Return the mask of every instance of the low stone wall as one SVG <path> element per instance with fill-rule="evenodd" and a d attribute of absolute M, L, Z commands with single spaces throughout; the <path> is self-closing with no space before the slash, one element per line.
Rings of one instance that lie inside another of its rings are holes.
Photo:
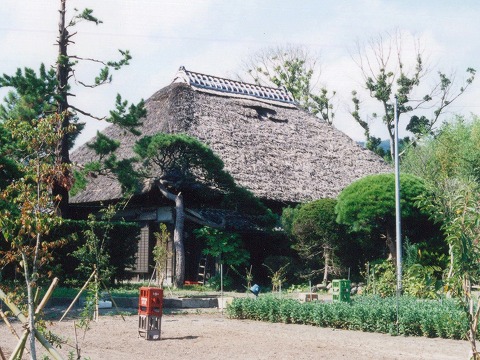
<path fill-rule="evenodd" d="M 197 298 L 194 297 L 190 298 L 163 298 L 163 308 L 215 308 L 219 307 L 220 298 L 215 297 Z M 117 306 L 121 308 L 138 308 L 138 297 L 114 297 L 114 300 Z M 46 307 L 69 306 L 73 299 L 67 298 L 51 298 Z M 82 298 L 76 301 L 75 307 L 81 307 L 85 301 Z"/>

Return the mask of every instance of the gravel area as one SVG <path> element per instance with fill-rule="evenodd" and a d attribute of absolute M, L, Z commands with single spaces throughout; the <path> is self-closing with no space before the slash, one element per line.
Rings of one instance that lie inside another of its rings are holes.
<path fill-rule="evenodd" d="M 125 316 L 125 321 L 119 316 L 101 316 L 97 323 L 92 322 L 90 330 L 85 333 L 78 331 L 78 340 L 81 351 L 82 358 L 109 360 L 187 359 L 191 360 L 212 359 L 327 359 L 366 359 L 370 360 L 389 359 L 434 359 L 438 360 L 457 359 L 467 359 L 470 347 L 466 341 L 409 337 L 396 337 L 388 335 L 329 329 L 303 325 L 281 324 L 229 319 L 216 309 L 211 310 L 192 310 L 163 316 L 161 324 L 161 339 L 157 341 L 148 341 L 138 335 L 138 315 Z M 54 322 L 49 327 L 50 331 L 69 339 L 70 345 L 75 343 L 73 320 Z M 7 358 L 16 344 L 16 340 L 4 323 L 0 323 L 0 346 Z M 67 357 L 67 352 L 73 348 L 65 344 L 59 351 Z M 21 333 L 21 324 L 14 323 L 16 329 Z"/>

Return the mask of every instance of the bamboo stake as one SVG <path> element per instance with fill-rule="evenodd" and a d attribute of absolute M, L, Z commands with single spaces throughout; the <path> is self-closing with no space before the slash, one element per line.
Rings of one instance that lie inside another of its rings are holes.
<path fill-rule="evenodd" d="M 20 338 L 18 334 L 13 327 L 9 321 L 7 317 L 4 312 L 0 310 L 0 315 L 9 329 L 13 336 L 14 335 L 19 341 L 20 339 Z M 27 349 L 25 349 L 28 354 L 30 354 L 30 351 Z"/>
<path fill-rule="evenodd" d="M 95 309 L 94 318 L 95 322 L 98 322 L 99 318 L 99 282 L 98 273 L 95 263 L 94 266 L 94 271 L 95 279 L 94 277 L 95 285 Z"/>
<path fill-rule="evenodd" d="M 43 309 L 46 305 L 52 294 L 59 281 L 59 279 L 58 278 L 54 278 L 49 288 L 45 294 L 42 300 L 38 306 L 35 312 L 35 315 L 38 315 Z"/>
<path fill-rule="evenodd" d="M 23 352 L 23 351 L 25 348 L 26 342 L 29 334 L 29 330 L 25 330 L 21 338 L 11 355 L 9 359 L 10 360 L 21 359 Z"/>
<path fill-rule="evenodd" d="M 0 310 L 0 315 L 11 332 L 17 339 L 21 339 L 20 338 L 15 330 L 9 321 L 4 312 Z"/>
<path fill-rule="evenodd" d="M 7 360 L 1 348 L 0 346 L 0 356 L 2 360 Z"/>
<path fill-rule="evenodd" d="M 56 349 L 47 341 L 43 335 L 39 333 L 37 329 L 35 329 L 35 336 L 37 339 L 42 345 L 50 354 L 56 360 L 63 360 L 62 356 L 58 353 Z"/>
<path fill-rule="evenodd" d="M 75 338 L 75 346 L 77 357 L 77 359 L 81 359 L 80 349 L 79 348 L 78 344 L 77 329 L 75 321 L 73 321 L 74 332 Z"/>
<path fill-rule="evenodd" d="M 19 319 L 23 323 L 27 322 L 27 318 L 13 302 L 11 302 L 7 295 L 0 289 L 0 300 L 2 300 L 5 304 L 11 310 L 13 315 Z"/>
<path fill-rule="evenodd" d="M 111 300 L 115 307 L 118 313 L 122 318 L 125 322 L 125 318 L 124 317 L 119 310 L 119 309 L 109 290 L 103 281 L 101 281 L 102 284 L 109 295 Z"/>
<path fill-rule="evenodd" d="M 35 292 L 34 299 L 34 306 L 37 306 L 38 304 L 39 297 L 41 288 L 39 287 L 37 287 Z"/>
<path fill-rule="evenodd" d="M 10 309 L 15 316 L 23 323 L 27 323 L 27 318 L 14 303 L 10 301 L 7 295 L 0 289 L 0 298 Z M 35 331 L 35 336 L 39 341 L 47 350 L 52 356 L 56 360 L 62 360 L 61 356 L 56 350 L 45 338 L 45 337 L 36 330 Z"/>
<path fill-rule="evenodd" d="M 60 318 L 59 322 L 61 322 L 66 315 L 71 309 L 80 296 L 87 286 L 96 272 L 96 270 L 94 270 L 88 279 L 83 286 L 74 299 L 61 318 Z"/>
<path fill-rule="evenodd" d="M 1 312 L 1 316 L 11 331 L 20 341 L 17 346 L 12 355 L 13 359 L 17 358 L 21 358 L 22 354 L 25 349 L 26 338 L 30 332 L 28 330 L 23 334 L 21 340 L 18 335 L 11 325 L 3 312 Z M 39 314 L 46 304 L 58 282 L 58 278 L 54 278 L 47 292 L 44 296 L 40 304 L 35 311 L 35 315 Z M 52 346 L 46 341 L 39 340 L 47 349 Z M 36 299 L 35 302 L 37 302 L 39 295 L 38 287 L 35 296 Z M 46 343 L 49 345 L 45 346 L 45 344 Z M 27 351 L 29 353 L 28 348 Z"/>

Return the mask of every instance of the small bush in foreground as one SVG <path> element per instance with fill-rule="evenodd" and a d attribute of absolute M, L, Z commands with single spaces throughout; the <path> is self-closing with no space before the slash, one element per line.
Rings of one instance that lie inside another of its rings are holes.
<path fill-rule="evenodd" d="M 375 296 L 361 296 L 354 298 L 351 303 L 337 302 L 333 303 L 315 302 L 301 303 L 293 299 L 282 299 L 271 296 L 261 296 L 257 299 L 247 298 L 236 298 L 226 310 L 230 318 L 313 325 L 323 327 L 370 332 L 388 333 L 394 335 L 437 337 L 456 339 L 465 339 L 468 328 L 468 320 L 464 312 L 455 300 L 448 299 L 438 300 L 420 300 L 408 297 L 402 297 L 399 301 L 399 322 L 397 328 L 396 317 L 396 298 L 382 298 Z"/>

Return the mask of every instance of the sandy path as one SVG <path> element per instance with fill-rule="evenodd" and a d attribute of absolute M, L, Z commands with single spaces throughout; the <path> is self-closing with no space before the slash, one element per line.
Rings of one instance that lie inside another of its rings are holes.
<path fill-rule="evenodd" d="M 92 327 L 80 341 L 82 356 L 95 360 L 101 359 L 110 360 L 187 359 L 191 360 L 212 359 L 349 359 L 410 359 L 467 359 L 469 347 L 467 342 L 450 340 L 407 337 L 393 337 L 388 335 L 328 329 L 302 325 L 278 324 L 241 320 L 233 320 L 216 313 L 197 314 L 164 315 L 162 319 L 162 339 L 158 341 L 147 341 L 137 336 L 138 316 L 127 316 L 125 323 L 120 317 L 102 316 L 98 323 L 92 323 Z M 0 346 L 7 356 L 16 342 L 5 325 L 0 324 Z M 73 321 L 66 321 L 59 324 L 52 324 L 51 331 L 73 340 Z M 66 354 L 68 348 L 64 346 L 60 351 Z"/>

